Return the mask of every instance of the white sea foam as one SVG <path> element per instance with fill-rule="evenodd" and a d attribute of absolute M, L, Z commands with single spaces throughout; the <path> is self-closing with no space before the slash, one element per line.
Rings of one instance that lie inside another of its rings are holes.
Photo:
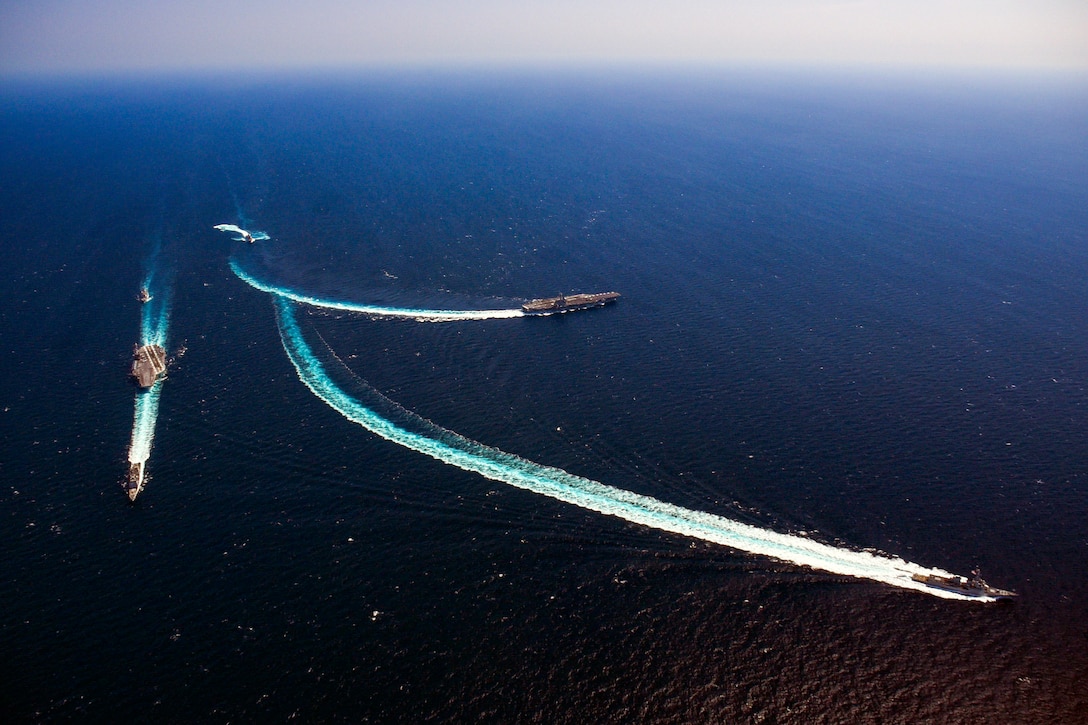
<path fill-rule="evenodd" d="M 383 438 L 456 467 L 577 506 L 631 522 L 830 573 L 875 581 L 948 599 L 994 600 L 985 597 L 975 598 L 935 589 L 913 580 L 913 573 L 950 575 L 943 570 L 927 568 L 898 558 L 823 544 L 801 536 L 786 534 L 735 521 L 715 514 L 688 509 L 568 473 L 560 469 L 544 466 L 471 440 L 431 423 L 389 401 L 387 407 L 398 411 L 399 423 L 382 416 L 337 385 L 307 342 L 296 318 L 295 298 L 264 286 L 265 291 L 274 292 L 281 341 L 302 382 L 317 396 L 350 421 Z"/>
<path fill-rule="evenodd" d="M 234 273 L 246 283 L 259 290 L 314 307 L 358 313 L 374 316 L 404 318 L 427 322 L 444 322 L 516 318 L 525 316 L 521 309 L 480 310 L 457 311 L 453 310 L 435 310 L 386 307 L 355 302 L 324 299 L 309 295 L 284 287 L 276 286 L 257 279 L 243 269 L 235 260 L 231 260 L 230 265 Z"/>
<path fill-rule="evenodd" d="M 130 463 L 146 463 L 149 459 L 157 421 L 161 388 L 161 381 L 156 381 L 149 390 L 136 393 L 135 402 L 134 421 L 128 459 Z"/>

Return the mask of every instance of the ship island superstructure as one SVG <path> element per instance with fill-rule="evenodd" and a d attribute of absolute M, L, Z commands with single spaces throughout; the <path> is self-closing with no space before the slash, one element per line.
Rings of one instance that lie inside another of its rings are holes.
<path fill-rule="evenodd" d="M 593 308 L 606 305 L 618 299 L 621 295 L 616 292 L 605 292 L 601 293 L 583 293 L 568 295 L 561 294 L 557 297 L 534 299 L 522 305 L 521 310 L 528 315 L 544 315 L 562 313 Z"/>

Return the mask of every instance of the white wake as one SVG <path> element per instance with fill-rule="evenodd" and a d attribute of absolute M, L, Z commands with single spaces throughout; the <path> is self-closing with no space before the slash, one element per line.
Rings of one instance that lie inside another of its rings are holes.
<path fill-rule="evenodd" d="M 324 299 L 302 293 L 289 288 L 273 285 L 255 278 L 242 268 L 235 260 L 231 260 L 230 265 L 233 272 L 242 280 L 256 289 L 300 303 L 319 308 L 358 313 L 373 316 L 403 318 L 426 322 L 448 322 L 474 320 L 507 319 L 525 316 L 521 309 L 476 310 L 460 311 L 386 307 L 356 302 Z"/>
<path fill-rule="evenodd" d="M 303 383 L 319 398 L 352 422 L 385 439 L 464 470 L 570 504 L 652 528 L 715 543 L 739 550 L 834 574 L 875 581 L 944 598 L 995 601 L 988 597 L 970 597 L 926 586 L 912 579 L 913 574 L 951 575 L 943 570 L 924 567 L 899 558 L 828 545 L 800 536 L 776 532 L 706 512 L 692 510 L 581 477 L 556 468 L 544 466 L 466 438 L 411 413 L 367 387 L 370 393 L 398 421 L 390 420 L 339 387 L 303 336 L 292 299 L 285 295 L 274 295 L 282 344 Z"/>

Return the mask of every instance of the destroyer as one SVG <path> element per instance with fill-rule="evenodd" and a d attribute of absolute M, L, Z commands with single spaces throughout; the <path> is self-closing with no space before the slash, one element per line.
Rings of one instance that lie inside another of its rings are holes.
<path fill-rule="evenodd" d="M 528 315 L 542 315 L 569 312 L 603 306 L 618 299 L 621 295 L 616 292 L 604 292 L 604 293 L 561 295 L 551 298 L 534 299 L 522 305 L 522 311 Z"/>
<path fill-rule="evenodd" d="M 131 501 L 135 501 L 140 492 L 143 490 L 145 465 L 144 462 L 131 462 L 129 466 L 128 474 L 122 484 L 125 491 Z"/>
<path fill-rule="evenodd" d="M 131 375 L 135 380 L 138 386 L 142 388 L 150 388 L 155 382 L 166 370 L 166 361 L 164 349 L 160 345 L 151 344 L 135 347 L 131 369 Z"/>
<path fill-rule="evenodd" d="M 913 574 L 911 579 L 931 587 L 975 598 L 990 597 L 999 601 L 1008 601 L 1017 596 L 1015 592 L 1000 589 L 990 586 L 979 576 L 979 571 L 975 570 L 970 578 L 959 576 L 952 576 L 948 577 L 933 575 Z"/>

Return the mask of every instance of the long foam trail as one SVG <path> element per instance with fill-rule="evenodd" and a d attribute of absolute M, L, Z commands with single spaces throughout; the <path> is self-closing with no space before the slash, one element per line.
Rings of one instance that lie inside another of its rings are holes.
<path fill-rule="evenodd" d="M 155 272 L 150 272 L 143 281 L 143 289 L 147 289 L 151 295 L 151 300 L 141 306 L 141 332 L 140 341 L 141 345 L 153 344 L 165 346 L 169 315 L 170 297 L 168 289 L 156 289 L 155 280 Z"/>
<path fill-rule="evenodd" d="M 141 492 L 144 486 L 147 462 L 150 456 L 158 415 L 162 382 L 159 378 L 147 391 L 138 391 L 135 396 L 134 419 L 128 458 L 130 466 L 126 487 L 132 500 Z M 143 285 L 151 294 L 151 300 L 142 304 L 140 346 L 153 344 L 166 348 L 171 302 L 169 288 L 155 285 L 155 272 L 151 271 L 145 279 Z M 153 260 L 158 256 L 153 254 Z"/>
<path fill-rule="evenodd" d="M 692 510 L 545 466 L 482 444 L 442 428 L 405 409 L 355 378 L 332 354 L 321 360 L 306 340 L 298 322 L 295 304 L 285 294 L 274 296 L 281 341 L 302 382 L 322 400 L 346 418 L 385 439 L 467 471 L 564 502 L 641 525 L 839 575 L 867 579 L 944 598 L 994 601 L 987 597 L 971 597 L 932 588 L 911 579 L 913 573 L 949 576 L 949 572 L 925 567 L 897 558 L 831 546 L 799 536 L 779 533 L 705 512 Z M 329 368 L 354 380 L 352 395 L 334 381 Z"/>
<path fill-rule="evenodd" d="M 386 307 L 353 302 L 324 299 L 304 294 L 286 287 L 278 286 L 256 279 L 232 259 L 230 265 L 233 272 L 242 280 L 256 289 L 287 299 L 314 307 L 360 313 L 373 316 L 404 318 L 427 322 L 446 322 L 472 320 L 507 319 L 525 316 L 521 309 L 477 310 L 457 311 Z"/>
<path fill-rule="evenodd" d="M 138 392 L 135 399 L 134 421 L 129 451 L 129 464 L 139 464 L 144 465 L 149 459 L 157 420 L 161 387 L 161 380 L 155 382 L 149 390 Z"/>

